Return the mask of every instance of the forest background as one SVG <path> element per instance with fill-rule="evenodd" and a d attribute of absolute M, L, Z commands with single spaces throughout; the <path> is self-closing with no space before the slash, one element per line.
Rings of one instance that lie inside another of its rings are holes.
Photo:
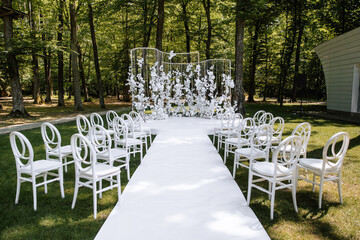
<path fill-rule="evenodd" d="M 54 93 L 58 99 L 58 106 L 63 106 L 65 97 L 69 98 L 74 97 L 75 110 L 83 110 L 82 101 L 91 101 L 92 96 L 100 99 L 99 106 L 105 109 L 104 96 L 109 95 L 117 96 L 119 100 L 130 101 L 127 84 L 128 70 L 130 65 L 129 50 L 138 47 L 154 47 L 166 52 L 183 52 L 200 51 L 200 60 L 220 58 L 226 58 L 232 60 L 233 74 L 236 84 L 235 93 L 245 91 L 247 101 L 258 99 L 277 98 L 281 105 L 286 97 L 294 101 L 300 96 L 317 100 L 326 100 L 325 82 L 320 61 L 313 49 L 322 42 L 360 26 L 360 2 L 356 0 L 181 0 L 68 0 L 2 0 L 2 5 L 26 13 L 16 20 L 11 16 L 3 16 L 0 49 L 0 92 L 2 97 L 13 95 L 13 101 L 20 101 L 23 94 L 32 96 L 36 105 L 54 101 Z M 11 69 L 11 56 L 16 58 L 19 86 L 13 84 L 15 76 Z M 13 109 L 23 114 L 27 110 L 13 103 Z M 304 77 L 307 81 L 306 88 L 301 90 L 299 82 Z M 12 35 L 9 39 L 9 22 L 12 22 Z M 16 87 L 22 91 L 13 92 Z"/>

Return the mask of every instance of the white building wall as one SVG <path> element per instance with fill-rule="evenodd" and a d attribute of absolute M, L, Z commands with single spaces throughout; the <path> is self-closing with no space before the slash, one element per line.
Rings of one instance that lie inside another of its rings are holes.
<path fill-rule="evenodd" d="M 326 82 L 327 100 L 327 109 L 332 110 L 350 112 L 354 112 L 354 109 L 359 109 L 353 105 L 358 103 L 354 103 L 354 99 L 358 99 L 359 90 L 357 89 L 353 91 L 353 86 L 359 86 L 354 83 L 354 69 L 355 65 L 360 63 L 360 27 L 351 31 L 323 43 L 316 47 L 315 50 L 321 61 L 323 68 Z"/>

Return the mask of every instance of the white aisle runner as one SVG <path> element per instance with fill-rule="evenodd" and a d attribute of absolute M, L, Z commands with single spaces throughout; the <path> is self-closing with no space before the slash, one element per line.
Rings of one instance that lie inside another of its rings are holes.
<path fill-rule="evenodd" d="M 121 198 L 98 233 L 95 239 L 148 240 L 201 240 L 250 239 L 269 239 L 268 235 L 251 209 L 246 204 L 245 198 L 207 135 L 218 122 L 199 118 L 171 118 L 160 121 L 152 121 L 146 124 L 156 130 L 158 134 L 151 147 L 129 182 L 124 191 Z"/>

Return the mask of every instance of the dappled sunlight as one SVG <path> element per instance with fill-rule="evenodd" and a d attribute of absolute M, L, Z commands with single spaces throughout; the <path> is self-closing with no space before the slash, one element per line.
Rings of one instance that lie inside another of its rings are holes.
<path fill-rule="evenodd" d="M 260 236 L 256 231 L 261 231 L 263 228 L 260 222 L 254 220 L 253 214 L 250 209 L 247 211 L 242 211 L 241 213 L 237 212 L 228 212 L 222 211 L 216 212 L 211 214 L 212 220 L 206 224 L 207 228 L 211 229 L 212 231 L 224 233 L 228 235 L 233 236 L 240 237 L 248 239 L 255 239 Z"/>

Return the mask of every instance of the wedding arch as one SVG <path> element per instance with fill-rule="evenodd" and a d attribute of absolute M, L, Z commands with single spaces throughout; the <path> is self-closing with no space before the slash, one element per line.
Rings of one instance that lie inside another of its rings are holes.
<path fill-rule="evenodd" d="M 199 52 L 184 53 L 164 52 L 154 48 L 135 48 L 130 51 L 131 64 L 129 71 L 128 82 L 132 96 L 133 108 L 139 112 L 144 113 L 148 116 L 154 119 L 163 119 L 169 116 L 197 116 L 211 118 L 217 113 L 222 112 L 234 111 L 234 107 L 231 104 L 231 89 L 235 86 L 231 76 L 231 61 L 227 59 L 213 59 L 202 61 L 199 58 Z"/>

